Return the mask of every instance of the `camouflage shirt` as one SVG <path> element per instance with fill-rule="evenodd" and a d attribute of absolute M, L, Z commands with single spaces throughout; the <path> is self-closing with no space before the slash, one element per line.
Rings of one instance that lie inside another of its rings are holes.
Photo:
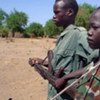
<path fill-rule="evenodd" d="M 92 75 L 88 75 L 85 77 L 80 81 L 80 85 L 77 89 L 77 97 L 76 95 L 77 100 L 100 100 L 100 65 L 97 69 L 92 72 Z M 89 67 L 91 67 L 90 65 Z"/>

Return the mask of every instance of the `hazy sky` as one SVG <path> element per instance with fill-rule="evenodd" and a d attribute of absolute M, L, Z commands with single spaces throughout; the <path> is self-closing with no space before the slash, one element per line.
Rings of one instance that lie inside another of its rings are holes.
<path fill-rule="evenodd" d="M 44 25 L 45 24 L 47 20 L 51 19 L 53 15 L 53 5 L 55 0 L 0 0 L 0 8 L 1 8 L 6 12 L 9 14 L 10 13 L 15 9 L 18 11 L 22 11 L 26 13 L 28 15 L 29 19 L 29 23 L 34 22 L 38 22 Z M 78 4 L 83 4 L 85 2 L 90 4 L 94 6 L 100 6 L 100 0 L 77 0 Z"/>

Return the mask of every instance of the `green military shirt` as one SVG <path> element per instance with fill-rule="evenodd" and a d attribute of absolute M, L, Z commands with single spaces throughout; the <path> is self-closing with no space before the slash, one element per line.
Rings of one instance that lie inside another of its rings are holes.
<path fill-rule="evenodd" d="M 54 72 L 57 72 L 60 68 L 61 67 L 66 67 L 64 71 L 64 74 L 67 74 L 78 69 L 80 69 L 80 66 L 79 65 L 81 60 L 84 60 L 85 63 L 87 64 L 89 61 L 88 57 L 92 51 L 89 46 L 87 42 L 87 31 L 83 28 L 80 29 L 80 28 L 73 25 L 69 25 L 61 34 L 57 41 L 56 45 L 53 52 L 54 52 L 54 57 L 52 61 L 52 64 Z M 48 100 L 57 94 L 59 92 L 50 84 L 49 83 L 48 90 Z M 62 95 L 57 98 L 57 100 L 70 100 L 70 97 L 63 93 Z M 69 81 L 70 84 L 73 80 L 70 80 L 72 81 Z M 81 59 L 80 58 L 81 56 Z"/>

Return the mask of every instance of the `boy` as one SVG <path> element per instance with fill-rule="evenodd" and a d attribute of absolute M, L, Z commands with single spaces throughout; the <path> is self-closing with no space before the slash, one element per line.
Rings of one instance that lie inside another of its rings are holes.
<path fill-rule="evenodd" d="M 55 95 L 65 87 L 65 85 L 67 85 L 74 81 L 74 79 L 71 79 L 71 80 L 67 82 L 67 78 L 66 77 L 62 78 L 64 76 L 67 74 L 68 74 L 73 71 L 75 71 L 81 68 L 87 64 L 89 63 L 88 56 L 91 54 L 92 50 L 88 45 L 87 40 L 87 33 L 85 29 L 82 30 L 75 26 L 74 24 L 76 15 L 77 15 L 78 10 L 78 6 L 76 0 L 56 0 L 54 6 L 54 14 L 55 14 L 53 18 L 54 23 L 58 26 L 62 26 L 64 29 L 64 30 L 60 35 L 58 39 L 55 47 L 53 51 L 53 58 L 50 65 L 52 66 L 51 68 L 49 67 L 48 66 L 48 62 L 41 60 L 43 59 L 36 58 L 30 59 L 29 63 L 31 64 L 29 65 L 40 64 L 42 63 L 43 65 L 48 67 L 49 70 L 48 72 L 51 73 L 53 77 L 47 77 L 47 75 L 44 76 L 44 73 L 42 76 L 49 81 L 48 90 L 48 99 L 52 98 Z M 74 98 L 74 94 L 73 89 L 74 91 L 74 86 L 71 90 L 64 93 L 56 99 L 59 100 L 71 100 Z M 76 78 L 78 77 L 73 77 Z"/>
<path fill-rule="evenodd" d="M 78 94 L 76 98 L 78 99 L 76 100 L 99 100 L 100 98 L 100 65 L 97 69 L 96 68 L 94 73 L 90 73 L 90 74 L 89 76 L 85 77 L 83 78 L 85 79 L 81 80 L 81 84 L 78 88 Z M 100 49 L 100 7 L 96 9 L 92 14 L 89 21 L 89 28 L 88 35 L 87 39 L 90 47 L 93 49 Z M 99 61 L 100 61 L 100 51 L 99 54 L 98 58 L 94 59 L 93 62 L 95 63 Z M 73 73 L 75 73 L 75 75 L 78 75 L 76 74 L 77 72 L 80 73 L 84 73 L 84 70 L 82 69 L 77 71 Z M 88 82 L 87 79 L 88 78 L 90 78 L 88 77 L 91 76 L 92 74 L 92 76 Z M 74 74 L 72 73 L 71 72 L 68 76 L 67 74 L 67 77 L 70 75 L 70 76 Z M 85 84 L 82 84 L 83 83 Z"/>
<path fill-rule="evenodd" d="M 100 49 L 100 7 L 98 7 L 92 14 L 90 18 L 89 25 L 88 38 L 87 37 L 89 45 L 89 46 L 94 49 Z M 86 92 L 90 92 L 88 93 L 84 96 L 88 96 L 85 98 L 90 98 L 92 100 L 99 100 L 100 98 L 100 65 L 99 67 L 96 71 L 98 72 L 93 76 L 93 78 L 91 82 L 91 86 L 90 89 Z M 99 53 L 99 61 L 100 59 L 100 51 Z M 90 90 L 92 91 L 89 91 Z"/>

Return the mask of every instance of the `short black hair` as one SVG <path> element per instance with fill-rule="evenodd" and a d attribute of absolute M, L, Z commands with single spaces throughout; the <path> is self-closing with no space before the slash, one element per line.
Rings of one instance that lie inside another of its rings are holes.
<path fill-rule="evenodd" d="M 100 7 L 99 7 L 95 9 L 95 12 L 99 10 L 100 10 Z"/>
<path fill-rule="evenodd" d="M 79 8 L 77 3 L 76 0 L 56 0 L 55 2 L 63 1 L 65 3 L 64 6 L 65 10 L 67 8 L 72 8 L 74 12 L 75 17 L 76 16 Z"/>
<path fill-rule="evenodd" d="M 92 16 L 100 10 L 100 7 L 99 7 L 95 9 L 91 16 Z"/>
<path fill-rule="evenodd" d="M 97 8 L 96 9 L 96 10 L 100 10 L 100 7 L 99 7 Z"/>

